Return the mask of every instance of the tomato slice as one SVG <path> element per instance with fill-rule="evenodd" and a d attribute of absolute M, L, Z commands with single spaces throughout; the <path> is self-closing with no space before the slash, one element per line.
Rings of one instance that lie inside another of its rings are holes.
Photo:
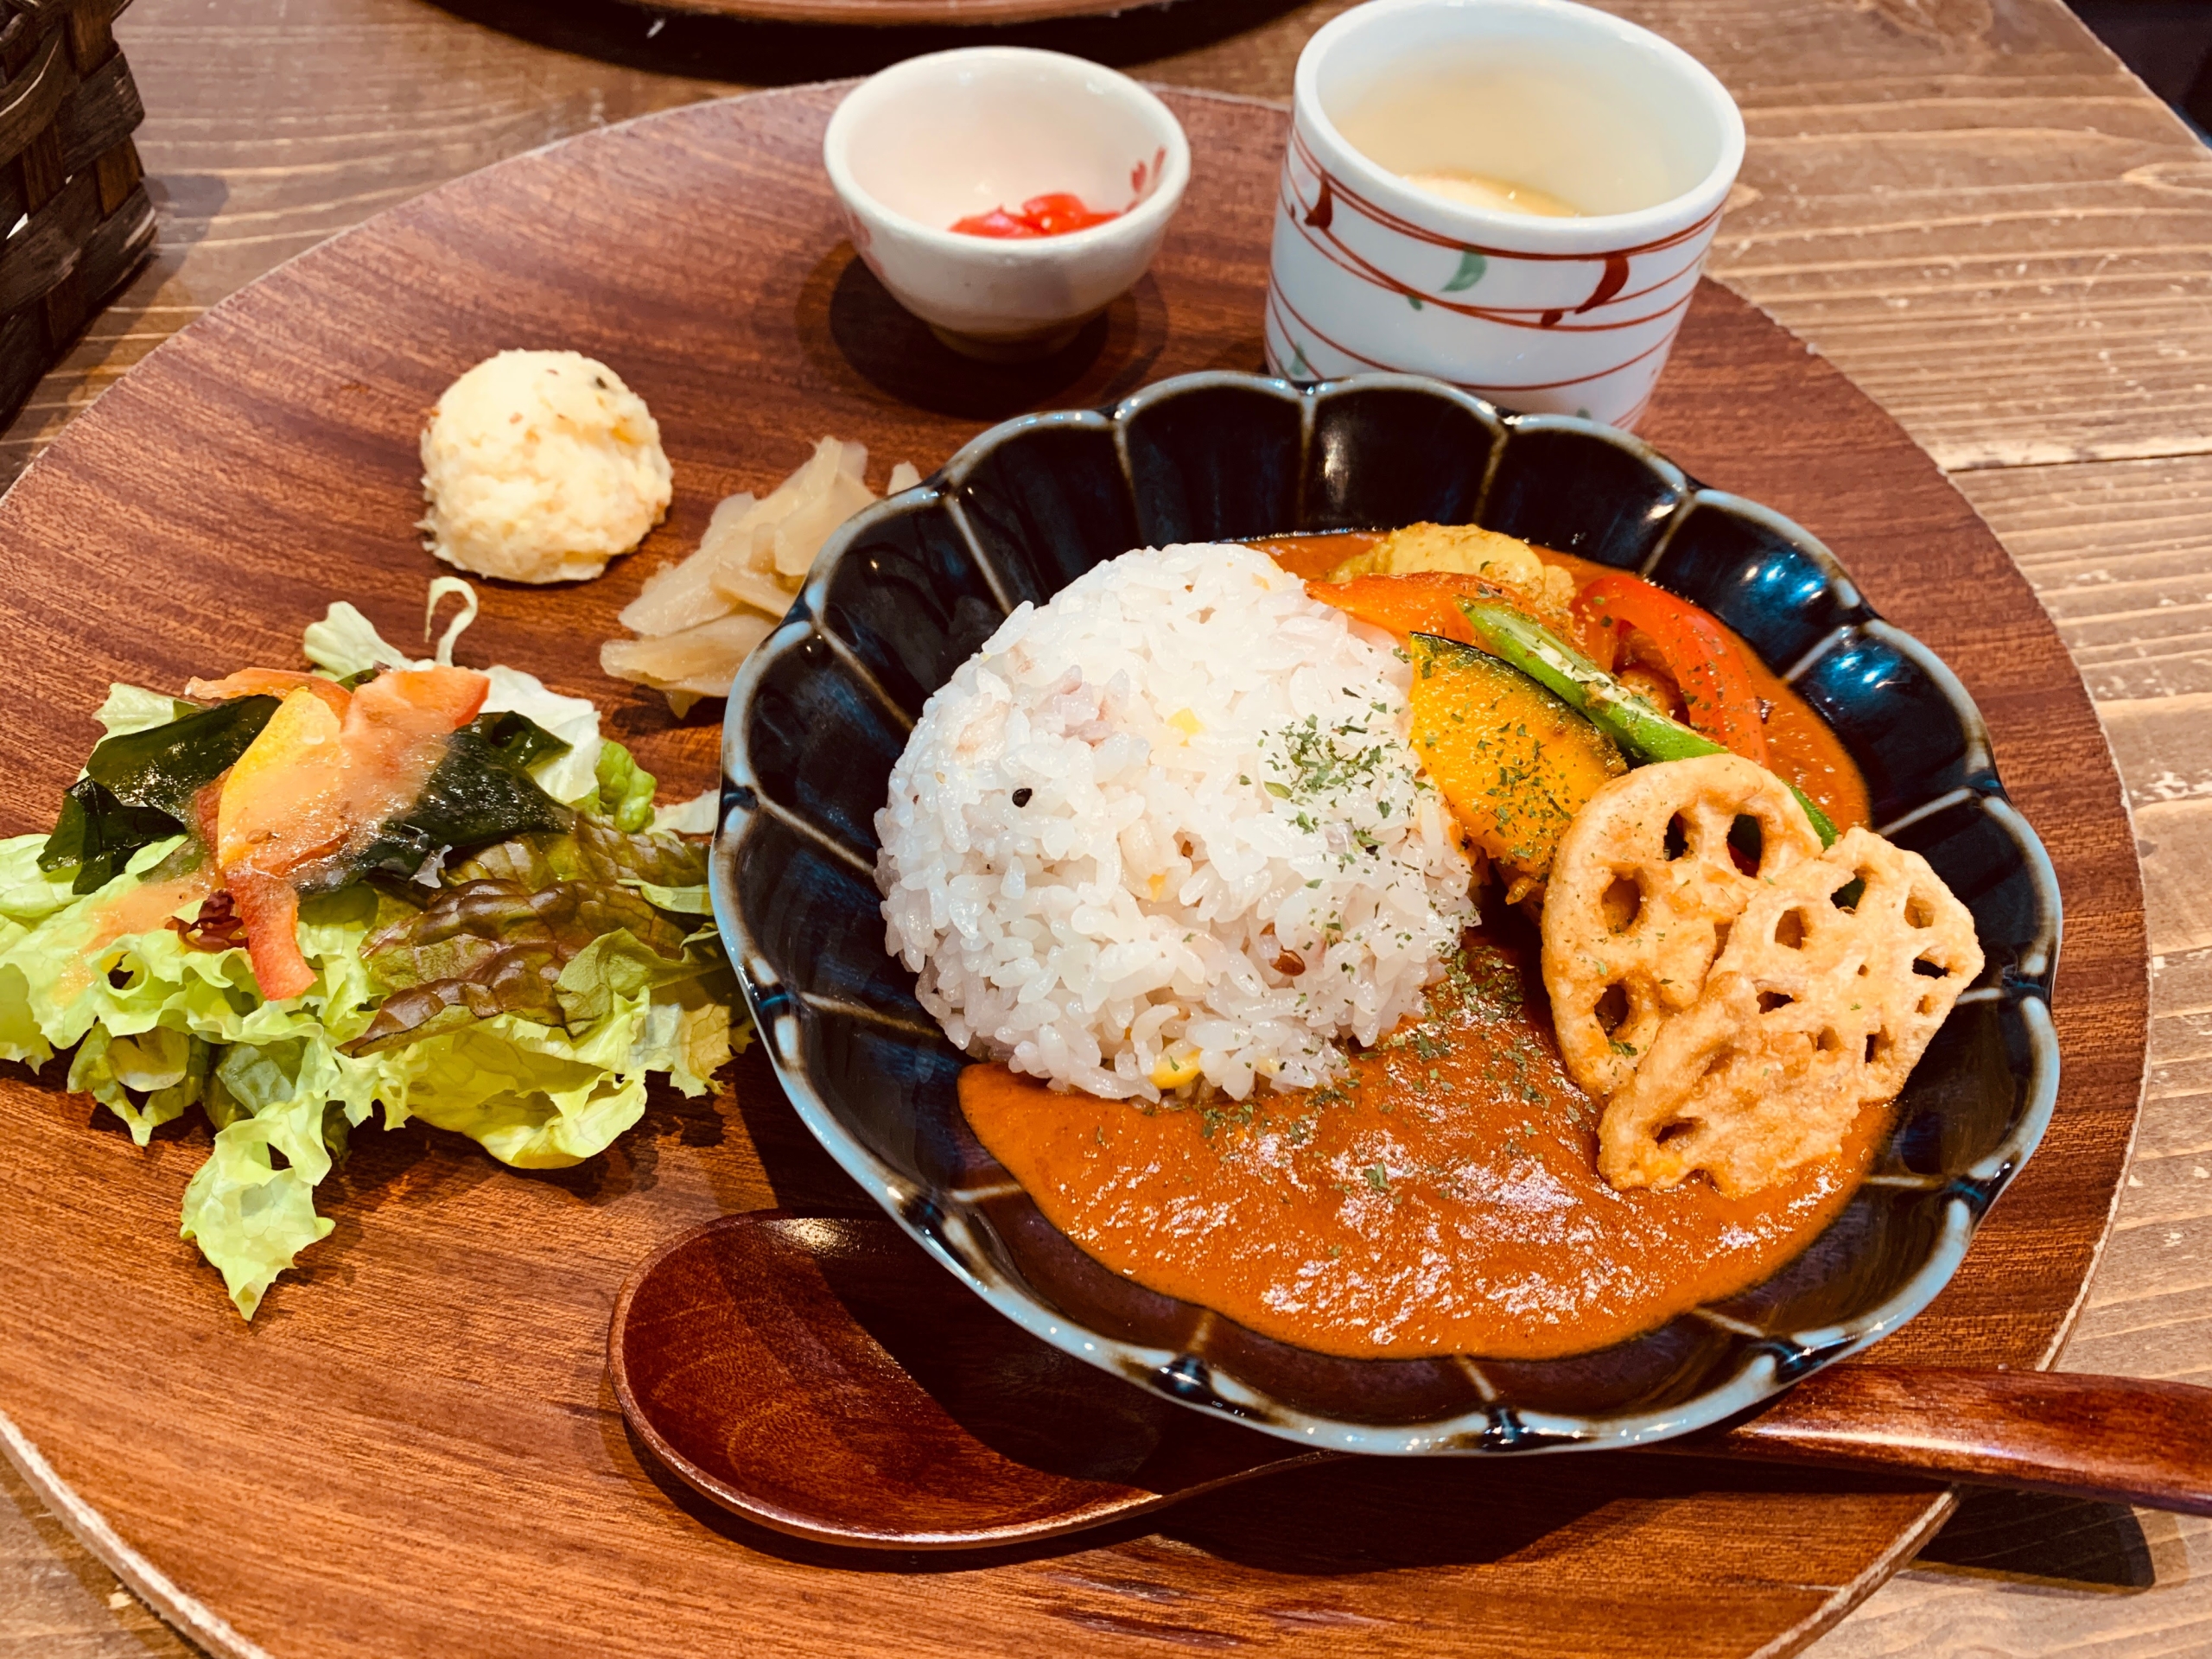
<path fill-rule="evenodd" d="M 1595 578 L 1582 588 L 1574 603 L 1588 636 L 1635 630 L 1655 646 L 1682 696 L 1689 726 L 1764 767 L 1770 764 L 1765 733 L 1750 677 L 1741 655 L 1716 620 L 1700 608 L 1649 582 L 1619 573 Z"/>
<path fill-rule="evenodd" d="M 345 724 L 344 740 L 349 753 L 359 753 L 365 745 L 390 741 L 395 734 L 410 740 L 451 733 L 477 716 L 491 689 L 488 677 L 476 671 L 440 666 L 386 671 L 354 693 Z"/>
<path fill-rule="evenodd" d="M 315 983 L 315 971 L 301 951 L 296 937 L 300 897 L 288 880 L 240 871 L 226 876 L 226 886 L 246 937 L 249 957 L 261 995 L 268 1001 L 280 1001 L 302 994 Z"/>
<path fill-rule="evenodd" d="M 447 736 L 476 715 L 489 692 L 488 677 L 473 671 L 432 667 L 386 671 L 350 695 L 328 683 L 301 677 L 262 732 L 221 780 L 201 792 L 197 807 L 201 837 L 232 899 L 262 995 L 270 1002 L 301 995 L 316 978 L 297 944 L 298 880 L 343 849 L 355 834 L 396 816 L 416 798 L 444 751 Z M 257 671 L 196 687 L 235 695 L 280 689 L 283 675 Z"/>
<path fill-rule="evenodd" d="M 333 679 L 297 671 L 249 668 L 217 680 L 191 679 L 184 695 L 195 702 L 217 702 L 257 695 L 270 695 L 281 698 L 294 690 L 309 690 L 341 720 L 346 715 L 350 694 Z"/>

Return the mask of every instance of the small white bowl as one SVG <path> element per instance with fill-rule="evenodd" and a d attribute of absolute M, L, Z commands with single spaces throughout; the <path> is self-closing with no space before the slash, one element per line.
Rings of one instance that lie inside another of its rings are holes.
<path fill-rule="evenodd" d="M 1160 99 L 1123 74 L 1072 56 L 1020 47 L 961 48 L 914 58 L 879 73 L 854 90 L 834 112 L 824 137 L 823 158 L 860 257 L 894 297 L 954 349 L 984 360 L 1018 360 L 1052 353 L 1145 273 L 1189 180 L 1189 145 L 1179 124 Z M 1054 193 L 1073 193 L 1091 210 L 1116 210 L 1118 217 L 1094 227 L 1049 238 L 1000 239 L 952 232 L 954 221 Z"/>

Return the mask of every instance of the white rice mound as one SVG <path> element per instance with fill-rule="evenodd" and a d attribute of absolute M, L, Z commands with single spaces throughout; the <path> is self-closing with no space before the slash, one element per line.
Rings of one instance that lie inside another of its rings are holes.
<path fill-rule="evenodd" d="M 419 524 L 435 556 L 474 574 L 529 583 L 587 579 L 599 575 L 610 558 L 630 552 L 665 514 L 672 498 L 672 472 L 648 406 L 607 365 L 571 351 L 505 351 L 465 372 L 442 395 L 420 435 L 428 513 Z"/>
<path fill-rule="evenodd" d="M 1474 915 L 1469 861 L 1443 803 L 1407 746 L 1408 669 L 1384 636 L 1307 597 L 1301 582 L 1249 547 L 1194 544 L 1135 551 L 1093 569 L 1041 607 L 1025 602 L 929 702 L 892 774 L 888 805 L 876 816 L 887 949 L 918 974 L 919 999 L 963 1051 L 1099 1096 L 1159 1099 L 1167 1088 L 1211 1085 L 1242 1100 L 1262 1077 L 1281 1089 L 1317 1086 L 1342 1067 L 1341 1039 L 1371 1043 L 1414 1011 Z"/>

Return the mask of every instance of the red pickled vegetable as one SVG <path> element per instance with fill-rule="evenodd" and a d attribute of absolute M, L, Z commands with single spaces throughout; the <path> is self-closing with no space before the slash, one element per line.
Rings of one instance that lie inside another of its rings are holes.
<path fill-rule="evenodd" d="M 1121 216 L 1116 211 L 1091 211 L 1072 193 L 1052 193 L 1027 199 L 1018 212 L 999 207 L 956 221 L 950 228 L 959 233 L 1005 239 L 1054 236 L 1089 228 Z"/>
<path fill-rule="evenodd" d="M 1023 203 L 1022 217 L 1046 236 L 1063 234 L 1103 224 L 1120 215 L 1115 211 L 1091 211 L 1073 194 L 1059 193 L 1034 197 Z"/>
<path fill-rule="evenodd" d="M 1039 237 L 1044 233 L 1021 218 L 1001 208 L 995 208 L 986 213 L 969 216 L 955 222 L 950 228 L 957 233 L 995 238 L 1021 238 Z"/>

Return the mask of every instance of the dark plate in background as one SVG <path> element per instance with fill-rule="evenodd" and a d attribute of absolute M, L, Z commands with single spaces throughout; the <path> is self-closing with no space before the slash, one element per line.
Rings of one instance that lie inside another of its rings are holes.
<path fill-rule="evenodd" d="M 1808 1370 L 1862 1348 L 1925 1307 L 1957 1268 L 1980 1217 L 2036 1147 L 2056 1102 L 2059 1058 L 2048 1004 L 2061 929 L 2057 881 L 2040 842 L 2005 798 L 1980 714 L 1954 674 L 1914 639 L 1878 619 L 1827 550 L 1799 526 L 1758 505 L 1703 487 L 1636 438 L 1574 417 L 1504 415 L 1480 399 L 1414 377 L 1370 376 L 1305 390 L 1260 377 L 1217 372 L 1160 382 L 1105 412 L 1023 416 L 977 437 L 930 481 L 858 517 L 826 547 L 787 622 L 754 656 L 733 690 L 724 739 L 724 821 L 714 866 L 715 910 L 773 1064 L 802 1120 L 843 1167 L 947 1268 L 1033 1334 L 1128 1380 L 1302 1443 L 1369 1452 L 1522 1452 L 1630 1444 L 1687 1432 L 1745 1409 Z M 1988 963 L 1912 1076 L 1894 1130 L 1860 1192 L 1808 1250 L 1765 1284 L 1593 1354 L 1545 1362 L 1348 1359 L 1294 1348 L 1107 1271 L 1057 1231 L 968 1132 L 954 1096 L 960 1056 L 913 996 L 912 977 L 884 950 L 872 821 L 921 704 L 1022 600 L 1042 601 L 1092 564 L 1136 546 L 1422 522 L 1477 523 L 1649 577 L 1719 614 L 1830 723 L 1866 778 L 1877 829 L 1924 856 L 1973 911 Z"/>

